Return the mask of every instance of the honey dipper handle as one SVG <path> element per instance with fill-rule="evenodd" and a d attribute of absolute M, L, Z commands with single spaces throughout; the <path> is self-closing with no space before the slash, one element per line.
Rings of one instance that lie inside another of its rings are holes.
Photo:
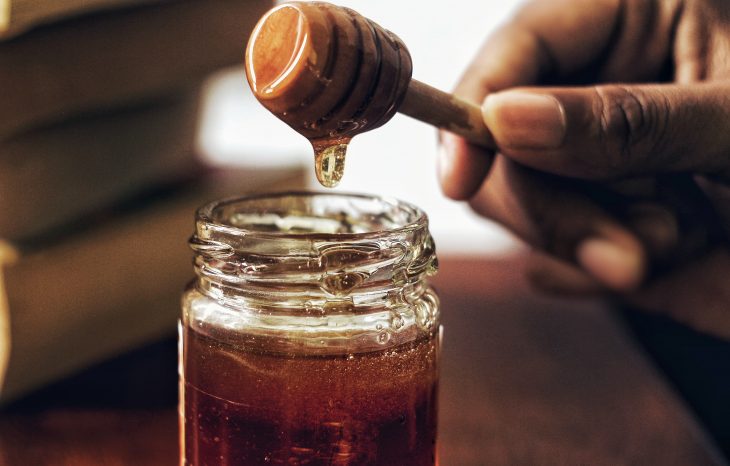
<path fill-rule="evenodd" d="M 483 122 L 480 106 L 474 104 L 415 80 L 411 79 L 403 101 L 398 110 L 399 112 L 442 129 L 452 132 L 463 137 L 468 141 L 476 145 L 492 149 L 496 148 L 492 134 Z"/>

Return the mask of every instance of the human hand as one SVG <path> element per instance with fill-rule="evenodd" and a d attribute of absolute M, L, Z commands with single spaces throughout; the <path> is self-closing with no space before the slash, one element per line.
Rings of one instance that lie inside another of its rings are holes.
<path fill-rule="evenodd" d="M 468 199 L 477 212 L 504 224 L 530 244 L 549 255 L 534 259 L 531 276 L 538 286 L 563 294 L 611 290 L 622 298 L 646 309 L 664 312 L 696 328 L 730 338 L 730 247 L 730 39 L 730 3 L 720 0 L 553 0 L 530 2 L 506 25 L 488 40 L 456 89 L 456 94 L 473 101 L 483 101 L 483 115 L 501 151 L 495 156 L 448 133 L 441 134 L 443 152 L 438 164 L 443 191 L 454 199 Z"/>

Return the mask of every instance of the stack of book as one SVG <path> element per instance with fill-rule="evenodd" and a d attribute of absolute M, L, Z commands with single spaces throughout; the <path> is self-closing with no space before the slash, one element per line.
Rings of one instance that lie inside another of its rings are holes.
<path fill-rule="evenodd" d="M 114 355 L 174 331 L 182 286 L 192 277 L 191 255 L 185 242 L 192 231 L 195 208 L 212 199 L 252 191 L 286 187 L 302 179 L 300 168 L 262 171 L 212 169 L 199 160 L 194 149 L 201 87 L 205 78 L 218 69 L 240 63 L 245 42 L 255 21 L 271 5 L 266 0 L 0 0 L 0 267 L 0 403 L 6 403 L 42 385 Z"/>

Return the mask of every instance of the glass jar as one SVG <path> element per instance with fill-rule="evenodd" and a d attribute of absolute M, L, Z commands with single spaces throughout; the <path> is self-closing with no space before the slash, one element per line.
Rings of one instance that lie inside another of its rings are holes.
<path fill-rule="evenodd" d="M 197 211 L 196 231 L 191 240 L 197 277 L 184 293 L 181 329 L 180 383 L 181 463 L 188 465 L 342 465 L 433 466 L 436 462 L 437 393 L 440 334 L 438 299 L 426 278 L 436 272 L 437 262 L 426 215 L 413 205 L 386 198 L 330 193 L 285 193 L 226 200 L 210 204 Z"/>

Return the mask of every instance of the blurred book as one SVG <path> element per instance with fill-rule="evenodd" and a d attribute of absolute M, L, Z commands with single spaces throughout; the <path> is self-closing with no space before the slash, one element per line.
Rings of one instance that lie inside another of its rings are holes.
<path fill-rule="evenodd" d="M 112 204 L 135 196 L 152 187 L 188 177 L 202 169 L 193 152 L 198 119 L 199 93 L 192 90 L 184 94 L 96 116 L 72 120 L 50 127 L 23 133 L 0 143 L 0 238 L 22 243 L 48 236 Z"/>
<path fill-rule="evenodd" d="M 262 170 L 253 168 L 211 173 L 200 180 L 180 187 L 153 202 L 149 200 L 124 212 L 112 214 L 104 222 L 65 238 L 40 250 L 20 253 L 8 243 L 0 245 L 0 279 L 0 403 L 5 403 L 33 389 L 100 361 L 172 333 L 180 312 L 179 301 L 184 285 L 193 278 L 192 253 L 186 244 L 193 230 L 195 210 L 206 202 L 219 198 L 250 192 L 302 189 L 306 168 L 272 169 Z"/>
<path fill-rule="evenodd" d="M 210 73 L 220 68 L 242 62 L 244 45 L 255 22 L 270 4 L 267 0 L 179 0 L 80 17 L 39 28 L 0 44 L 0 87 L 3 95 L 0 107 L 0 141 L 23 131 L 91 113 L 96 114 L 107 109 L 141 103 L 178 92 L 200 82 Z"/>
<path fill-rule="evenodd" d="M 11 37 L 21 33 L 34 26 L 81 14 L 99 10 L 103 10 L 142 3 L 150 3 L 156 0 L 0 0 L 0 39 Z"/>
<path fill-rule="evenodd" d="M 198 115 L 197 90 L 211 72 L 240 62 L 250 29 L 272 2 L 259 0 L 0 0 L 0 88 L 3 92 L 0 107 L 0 404 L 56 379 L 174 331 L 182 288 L 193 275 L 187 240 L 193 229 L 194 210 L 206 201 L 245 192 L 303 187 L 305 169 L 274 168 L 262 170 L 252 165 L 225 173 L 212 173 L 200 163 L 194 153 Z"/>

